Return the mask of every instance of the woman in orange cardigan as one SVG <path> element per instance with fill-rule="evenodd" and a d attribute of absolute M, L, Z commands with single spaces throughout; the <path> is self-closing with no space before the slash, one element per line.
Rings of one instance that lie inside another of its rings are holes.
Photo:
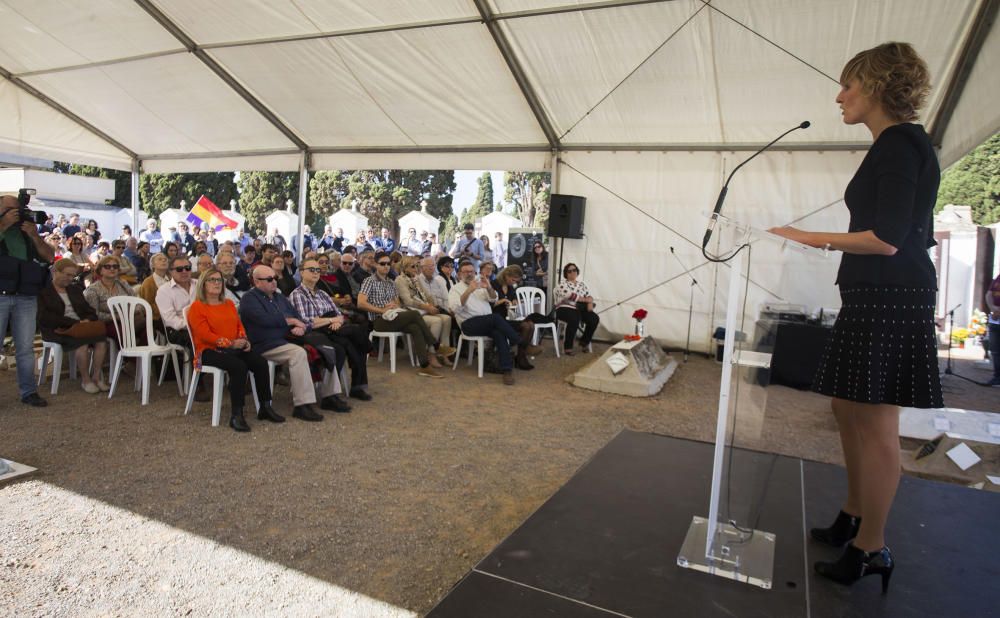
<path fill-rule="evenodd" d="M 285 420 L 271 408 L 271 396 L 267 360 L 252 350 L 233 301 L 226 299 L 223 275 L 216 268 L 211 268 L 200 274 L 196 289 L 196 298 L 189 308 L 187 318 L 195 351 L 194 360 L 197 364 L 221 368 L 228 373 L 232 410 L 229 426 L 240 433 L 250 431 L 243 412 L 247 371 L 252 372 L 260 402 L 257 418 L 280 422 Z"/>

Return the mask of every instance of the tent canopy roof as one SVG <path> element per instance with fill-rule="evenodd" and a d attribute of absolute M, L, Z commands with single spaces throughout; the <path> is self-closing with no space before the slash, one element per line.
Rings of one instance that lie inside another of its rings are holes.
<path fill-rule="evenodd" d="M 911 42 L 929 63 L 935 86 L 923 120 L 941 147 L 942 163 L 949 164 L 1000 128 L 1000 80 L 991 79 L 1000 50 L 995 0 L 885 0 L 845 3 L 839 0 L 609 0 L 215 0 L 93 0 L 84 4 L 53 0 L 0 0 L 0 100 L 8 112 L 0 118 L 0 150 L 23 156 L 65 160 L 128 169 L 137 158 L 147 171 L 298 169 L 306 152 L 309 167 L 493 167 L 541 169 L 557 150 L 729 150 L 756 147 L 805 119 L 813 126 L 788 136 L 786 147 L 809 150 L 859 148 L 868 138 L 864 129 L 841 124 L 835 103 L 840 68 L 853 53 L 891 39 Z"/>

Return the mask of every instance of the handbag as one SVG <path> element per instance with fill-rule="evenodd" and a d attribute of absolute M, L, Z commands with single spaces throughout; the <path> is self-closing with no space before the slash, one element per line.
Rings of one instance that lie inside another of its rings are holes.
<path fill-rule="evenodd" d="M 65 329 L 56 329 L 55 332 L 61 335 L 77 339 L 91 339 L 106 336 L 107 330 L 106 324 L 103 321 L 95 320 L 89 321 L 80 321 Z"/>

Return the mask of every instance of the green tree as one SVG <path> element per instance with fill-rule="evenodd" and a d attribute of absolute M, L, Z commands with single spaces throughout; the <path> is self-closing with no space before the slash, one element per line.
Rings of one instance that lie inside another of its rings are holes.
<path fill-rule="evenodd" d="M 115 197 L 110 201 L 112 205 L 124 208 L 131 208 L 131 172 L 84 165 L 61 162 L 56 161 L 53 166 L 53 170 L 58 173 L 66 173 L 74 175 L 111 179 L 115 181 Z"/>
<path fill-rule="evenodd" d="M 239 211 L 246 219 L 246 227 L 254 233 L 265 234 L 265 217 L 275 210 L 284 210 L 289 199 L 298 204 L 299 195 L 298 184 L 300 175 L 296 172 L 276 172 L 240 171 L 236 184 L 239 193 Z"/>
<path fill-rule="evenodd" d="M 450 243 L 459 229 L 459 220 L 453 211 L 447 217 L 444 221 L 444 226 L 438 241 L 443 244 L 446 241 Z"/>
<path fill-rule="evenodd" d="M 366 170 L 344 171 L 319 171 L 310 183 L 310 194 L 314 210 L 328 216 L 340 208 L 350 206 L 354 200 L 358 200 L 358 210 L 368 218 L 371 227 L 385 227 L 396 233 L 400 216 L 419 208 L 422 201 L 427 201 L 427 212 L 441 220 L 451 213 L 452 196 L 456 187 L 453 170 Z"/>
<path fill-rule="evenodd" d="M 935 211 L 940 211 L 946 204 L 969 205 L 972 210 L 973 221 L 979 225 L 988 225 L 1000 221 L 1000 134 L 996 134 L 953 165 L 942 174 Z"/>
<path fill-rule="evenodd" d="M 487 171 L 481 175 L 477 181 L 478 186 L 477 195 L 472 205 L 462 213 L 461 224 L 474 223 L 479 219 L 489 214 L 493 211 L 493 191 L 491 174 Z"/>
<path fill-rule="evenodd" d="M 551 180 L 551 175 L 546 172 L 505 172 L 504 177 L 505 194 L 504 199 L 514 205 L 514 216 L 518 217 L 526 227 L 545 227 L 548 221 Z"/>
<path fill-rule="evenodd" d="M 178 208 L 181 200 L 185 200 L 189 210 L 202 194 L 222 209 L 228 208 L 230 200 L 238 198 L 233 172 L 221 173 L 157 174 L 141 174 L 140 179 L 140 202 L 144 210 L 151 218 L 155 218 L 168 208 Z"/>

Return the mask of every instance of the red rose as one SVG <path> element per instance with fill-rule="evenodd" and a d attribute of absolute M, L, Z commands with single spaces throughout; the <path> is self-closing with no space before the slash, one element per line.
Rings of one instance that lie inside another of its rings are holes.
<path fill-rule="evenodd" d="M 640 321 L 646 318 L 648 314 L 645 309 L 637 309 L 632 315 L 633 318 Z"/>

